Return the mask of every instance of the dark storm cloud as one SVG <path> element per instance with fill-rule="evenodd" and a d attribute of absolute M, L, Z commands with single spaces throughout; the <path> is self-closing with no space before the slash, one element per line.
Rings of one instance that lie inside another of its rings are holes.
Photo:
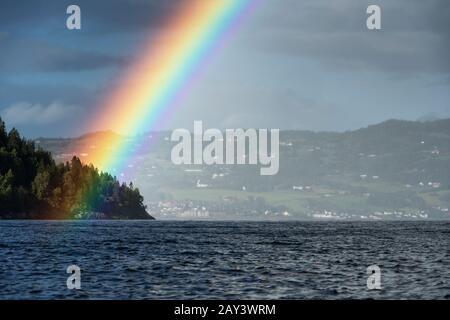
<path fill-rule="evenodd" d="M 249 42 L 261 50 L 294 56 L 308 57 L 324 64 L 328 67 L 353 68 L 375 70 L 383 72 L 404 74 L 425 73 L 450 73 L 450 60 L 448 56 L 450 49 L 450 2 L 445 0 L 418 1 L 404 0 L 392 1 L 382 0 L 369 2 L 357 0 L 327 1 L 322 0 L 308 1 L 300 1 L 290 0 L 286 6 L 267 5 L 268 9 L 260 19 L 259 32 L 249 36 Z M 382 10 L 382 31 L 369 31 L 366 27 L 366 9 L 369 4 L 379 4 Z M 292 10 L 285 10 L 288 5 Z"/>
<path fill-rule="evenodd" d="M 87 19 L 92 17 L 92 31 L 95 33 L 132 32 L 137 32 L 142 31 L 147 32 L 153 28 L 159 28 L 180 4 L 180 0 L 141 0 L 121 1 L 115 0 L 113 1 L 81 1 L 79 5 L 83 8 L 88 16 Z M 90 22 L 86 19 L 88 28 Z"/>
<path fill-rule="evenodd" d="M 448 88 L 450 76 L 450 1 L 446 0 L 255 0 L 259 2 L 236 31 L 215 59 L 211 59 L 196 91 L 194 85 L 168 127 L 187 127 L 200 117 L 213 127 L 270 127 L 324 130 L 345 130 L 393 118 L 413 119 L 430 112 L 448 116 Z M 165 32 L 159 33 L 183 0 L 1 0 L 0 5 L 0 111 L 18 124 L 27 135 L 78 135 L 79 125 L 92 114 L 101 99 L 114 89 L 127 65 L 147 42 L 164 41 Z M 382 9 L 382 31 L 369 31 L 366 27 L 366 9 L 369 4 L 379 4 Z M 70 31 L 66 28 L 66 7 L 72 4 L 80 5 L 82 13 L 82 30 Z M 39 125 L 31 126 L 28 122 L 40 113 L 45 114 Z M 63 121 L 55 120 L 66 114 L 72 115 Z M 56 122 L 51 126 L 46 124 L 51 120 Z"/>
<path fill-rule="evenodd" d="M 31 27 L 38 28 L 41 26 L 49 25 L 53 22 L 64 25 L 66 17 L 66 9 L 69 5 L 74 4 L 80 6 L 82 14 L 82 21 L 83 29 L 87 31 L 86 35 L 98 35 L 99 33 L 132 32 L 147 30 L 152 27 L 157 27 L 164 21 L 167 16 L 173 12 L 181 0 L 130 0 L 126 1 L 122 0 L 80 0 L 74 1 L 34 0 L 28 1 L 4 0 L 1 2 L 0 19 L 0 29 L 5 27 L 22 28 Z"/>
<path fill-rule="evenodd" d="M 94 105 L 98 97 L 98 93 L 96 89 L 83 87 L 74 85 L 56 84 L 42 84 L 38 83 L 28 84 L 19 84 L 11 83 L 0 80 L 0 117 L 7 122 L 8 128 L 15 126 L 19 128 L 22 133 L 29 137 L 48 136 L 63 137 L 76 136 L 80 134 L 80 123 L 84 122 L 89 114 L 88 110 Z"/>
<path fill-rule="evenodd" d="M 101 0 L 91 1 L 87 0 L 69 1 L 40 0 L 22 1 L 3 0 L 0 5 L 0 76 L 2 71 L 68 71 L 93 70 L 113 66 L 120 66 L 125 63 L 127 59 L 121 56 L 120 49 L 134 46 L 138 40 L 134 38 L 141 33 L 147 35 L 157 30 L 170 13 L 176 8 L 180 1 L 172 0 L 161 1 L 157 0 Z M 68 31 L 65 25 L 67 16 L 66 9 L 69 5 L 75 3 L 81 7 L 82 30 L 76 31 Z M 109 37 L 115 37 L 111 42 L 102 47 L 96 44 L 101 40 L 108 41 Z"/>
<path fill-rule="evenodd" d="M 59 44 L 53 44 L 44 40 L 24 39 L 14 39 L 11 35 L 0 39 L 0 46 L 3 50 L 0 50 L 0 74 L 3 72 L 22 72 L 43 71 L 47 72 L 60 71 L 76 71 L 93 70 L 113 66 L 121 66 L 126 62 L 126 58 L 91 51 L 63 46 Z"/>
<path fill-rule="evenodd" d="M 63 101 L 72 105 L 76 104 L 78 105 L 89 106 L 93 104 L 100 94 L 99 89 L 92 85 L 88 87 L 83 87 L 80 85 L 69 85 L 62 83 L 44 84 L 38 83 L 40 82 L 29 84 L 18 84 L 0 80 L 0 109 L 17 102 L 25 100 L 35 103 L 37 102 L 45 104 L 49 104 L 53 101 Z"/>

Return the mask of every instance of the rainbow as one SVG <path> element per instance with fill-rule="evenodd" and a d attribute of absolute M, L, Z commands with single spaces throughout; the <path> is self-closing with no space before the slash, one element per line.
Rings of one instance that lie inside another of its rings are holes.
<path fill-rule="evenodd" d="M 163 27 L 159 37 L 149 39 L 148 44 L 143 46 L 142 51 L 120 79 L 116 88 L 101 102 L 98 113 L 92 116 L 93 121 L 87 125 L 86 131 L 93 131 L 106 128 L 125 135 L 136 138 L 130 139 L 114 138 L 110 135 L 101 135 L 94 141 L 95 149 L 89 156 L 89 161 L 102 171 L 114 173 L 121 172 L 136 145 L 136 140 L 145 132 L 152 130 L 159 122 L 163 121 L 163 115 L 168 114 L 172 105 L 177 104 L 177 100 L 193 79 L 197 70 L 201 67 L 205 60 L 219 45 L 228 33 L 251 7 L 255 0 L 185 0 L 180 2 L 179 7 Z"/>

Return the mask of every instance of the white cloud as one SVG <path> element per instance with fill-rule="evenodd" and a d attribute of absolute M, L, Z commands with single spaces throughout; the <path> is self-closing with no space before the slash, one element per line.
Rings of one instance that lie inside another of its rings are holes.
<path fill-rule="evenodd" d="M 1 113 L 2 118 L 10 125 L 27 124 L 31 124 L 43 125 L 57 122 L 72 115 L 76 109 L 76 106 L 65 105 L 59 102 L 54 102 L 46 106 L 39 104 L 34 104 L 27 102 L 18 102 L 4 109 Z"/>

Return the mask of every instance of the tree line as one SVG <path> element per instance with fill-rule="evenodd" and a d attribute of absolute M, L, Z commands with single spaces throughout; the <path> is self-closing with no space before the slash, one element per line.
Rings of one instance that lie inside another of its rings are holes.
<path fill-rule="evenodd" d="M 87 165 L 82 163 L 75 155 L 70 162 L 56 164 L 49 152 L 37 147 L 35 143 L 20 136 L 19 132 L 14 128 L 7 132 L 5 124 L 0 117 L 0 219 L 117 219 L 148 219 L 152 218 L 146 211 L 139 189 L 130 184 L 121 183 L 109 173 L 101 172 L 91 164 Z"/>

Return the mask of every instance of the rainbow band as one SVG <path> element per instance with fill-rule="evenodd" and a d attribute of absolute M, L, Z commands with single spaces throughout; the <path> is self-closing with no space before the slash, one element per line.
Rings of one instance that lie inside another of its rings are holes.
<path fill-rule="evenodd" d="M 223 36 L 249 7 L 251 0 L 184 0 L 175 14 L 163 29 L 169 35 L 158 40 L 151 39 L 148 47 L 144 48 L 142 53 L 120 83 L 119 87 L 108 97 L 90 127 L 110 128 L 115 131 L 131 136 L 151 130 L 163 114 L 176 99 L 183 89 L 190 81 L 195 71 L 219 42 Z M 117 138 L 113 139 L 109 136 L 96 140 L 98 151 L 91 155 L 89 160 L 102 171 L 117 172 L 122 169 L 126 161 L 133 153 L 136 142 Z"/>

